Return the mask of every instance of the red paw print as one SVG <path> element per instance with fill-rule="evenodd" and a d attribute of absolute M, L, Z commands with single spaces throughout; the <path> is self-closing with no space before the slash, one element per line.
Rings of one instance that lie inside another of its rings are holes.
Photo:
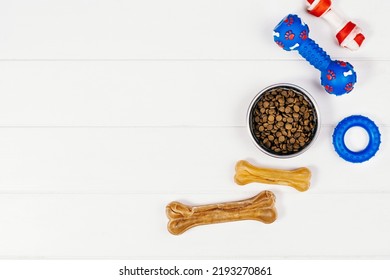
<path fill-rule="evenodd" d="M 284 44 L 280 41 L 276 41 L 276 43 L 279 47 L 284 48 Z"/>
<path fill-rule="evenodd" d="M 295 36 L 295 34 L 290 30 L 286 32 L 284 37 L 285 37 L 286 40 L 293 40 Z"/>
<path fill-rule="evenodd" d="M 333 70 L 328 70 L 328 72 L 327 76 L 326 76 L 328 80 L 332 80 L 336 78 L 336 76 Z"/>
<path fill-rule="evenodd" d="M 345 92 L 350 92 L 353 88 L 353 84 L 351 83 L 347 83 L 344 89 L 347 91 Z"/>
<path fill-rule="evenodd" d="M 308 31 L 304 30 L 300 33 L 300 37 L 302 40 L 306 40 L 308 38 L 307 33 L 307 32 Z"/>
<path fill-rule="evenodd" d="M 294 19 L 292 17 L 288 17 L 283 21 L 288 25 L 286 26 L 290 26 L 294 23 Z"/>
<path fill-rule="evenodd" d="M 347 66 L 347 63 L 343 61 L 337 61 L 337 62 L 340 66 L 345 67 Z"/>
<path fill-rule="evenodd" d="M 326 85 L 325 88 L 326 91 L 330 93 L 334 92 L 333 91 L 333 87 L 329 85 Z"/>

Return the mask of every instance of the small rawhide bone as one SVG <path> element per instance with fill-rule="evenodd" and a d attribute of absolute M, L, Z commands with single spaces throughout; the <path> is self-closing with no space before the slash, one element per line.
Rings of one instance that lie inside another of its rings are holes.
<path fill-rule="evenodd" d="M 266 168 L 262 168 L 254 166 L 245 160 L 242 160 L 236 163 L 236 173 L 234 179 L 236 183 L 240 185 L 244 185 L 255 182 L 262 183 L 270 184 L 285 185 L 290 186 L 302 192 L 308 190 L 310 183 L 311 173 L 309 169 L 304 167 L 292 170 L 286 170 Z"/>
<path fill-rule="evenodd" d="M 198 206 L 188 206 L 182 203 L 174 201 L 166 206 L 166 213 L 169 220 L 167 228 L 171 234 L 178 235 L 195 226 L 243 220 L 253 220 L 260 221 L 267 224 L 274 222 L 277 218 L 277 214 L 275 206 L 275 195 L 270 191 L 263 191 L 255 196 L 246 200 Z"/>

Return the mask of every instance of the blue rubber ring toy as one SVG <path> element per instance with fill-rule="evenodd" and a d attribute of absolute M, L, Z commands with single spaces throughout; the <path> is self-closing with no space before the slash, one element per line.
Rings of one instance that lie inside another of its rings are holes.
<path fill-rule="evenodd" d="M 381 135 L 377 126 L 373 121 L 368 118 L 364 116 L 358 115 L 352 115 L 342 120 L 336 127 L 333 134 L 333 144 L 336 151 L 340 157 L 347 161 L 354 163 L 360 163 L 368 160 L 374 156 L 379 149 L 381 141 Z M 360 127 L 364 129 L 368 133 L 369 137 L 369 142 L 366 148 L 360 151 L 356 152 L 350 150 L 346 145 L 344 139 L 346 132 L 353 127 Z"/>

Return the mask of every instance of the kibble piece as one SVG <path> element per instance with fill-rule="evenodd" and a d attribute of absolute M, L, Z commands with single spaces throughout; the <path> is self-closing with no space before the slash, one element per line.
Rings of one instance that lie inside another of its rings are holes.
<path fill-rule="evenodd" d="M 300 111 L 300 107 L 298 105 L 294 105 L 294 107 L 293 107 L 295 112 L 299 112 Z"/>

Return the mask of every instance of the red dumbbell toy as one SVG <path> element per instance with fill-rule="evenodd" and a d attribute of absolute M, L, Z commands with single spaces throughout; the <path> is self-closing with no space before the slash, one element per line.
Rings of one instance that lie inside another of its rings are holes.
<path fill-rule="evenodd" d="M 330 25 L 334 27 L 336 31 L 336 38 L 340 46 L 345 47 L 351 50 L 355 50 L 359 49 L 365 39 L 365 37 L 362 33 L 361 29 L 357 25 L 351 21 L 346 20 L 339 16 L 332 8 L 332 0 L 306 0 L 308 12 L 314 16 L 323 18 L 328 21 Z"/>

